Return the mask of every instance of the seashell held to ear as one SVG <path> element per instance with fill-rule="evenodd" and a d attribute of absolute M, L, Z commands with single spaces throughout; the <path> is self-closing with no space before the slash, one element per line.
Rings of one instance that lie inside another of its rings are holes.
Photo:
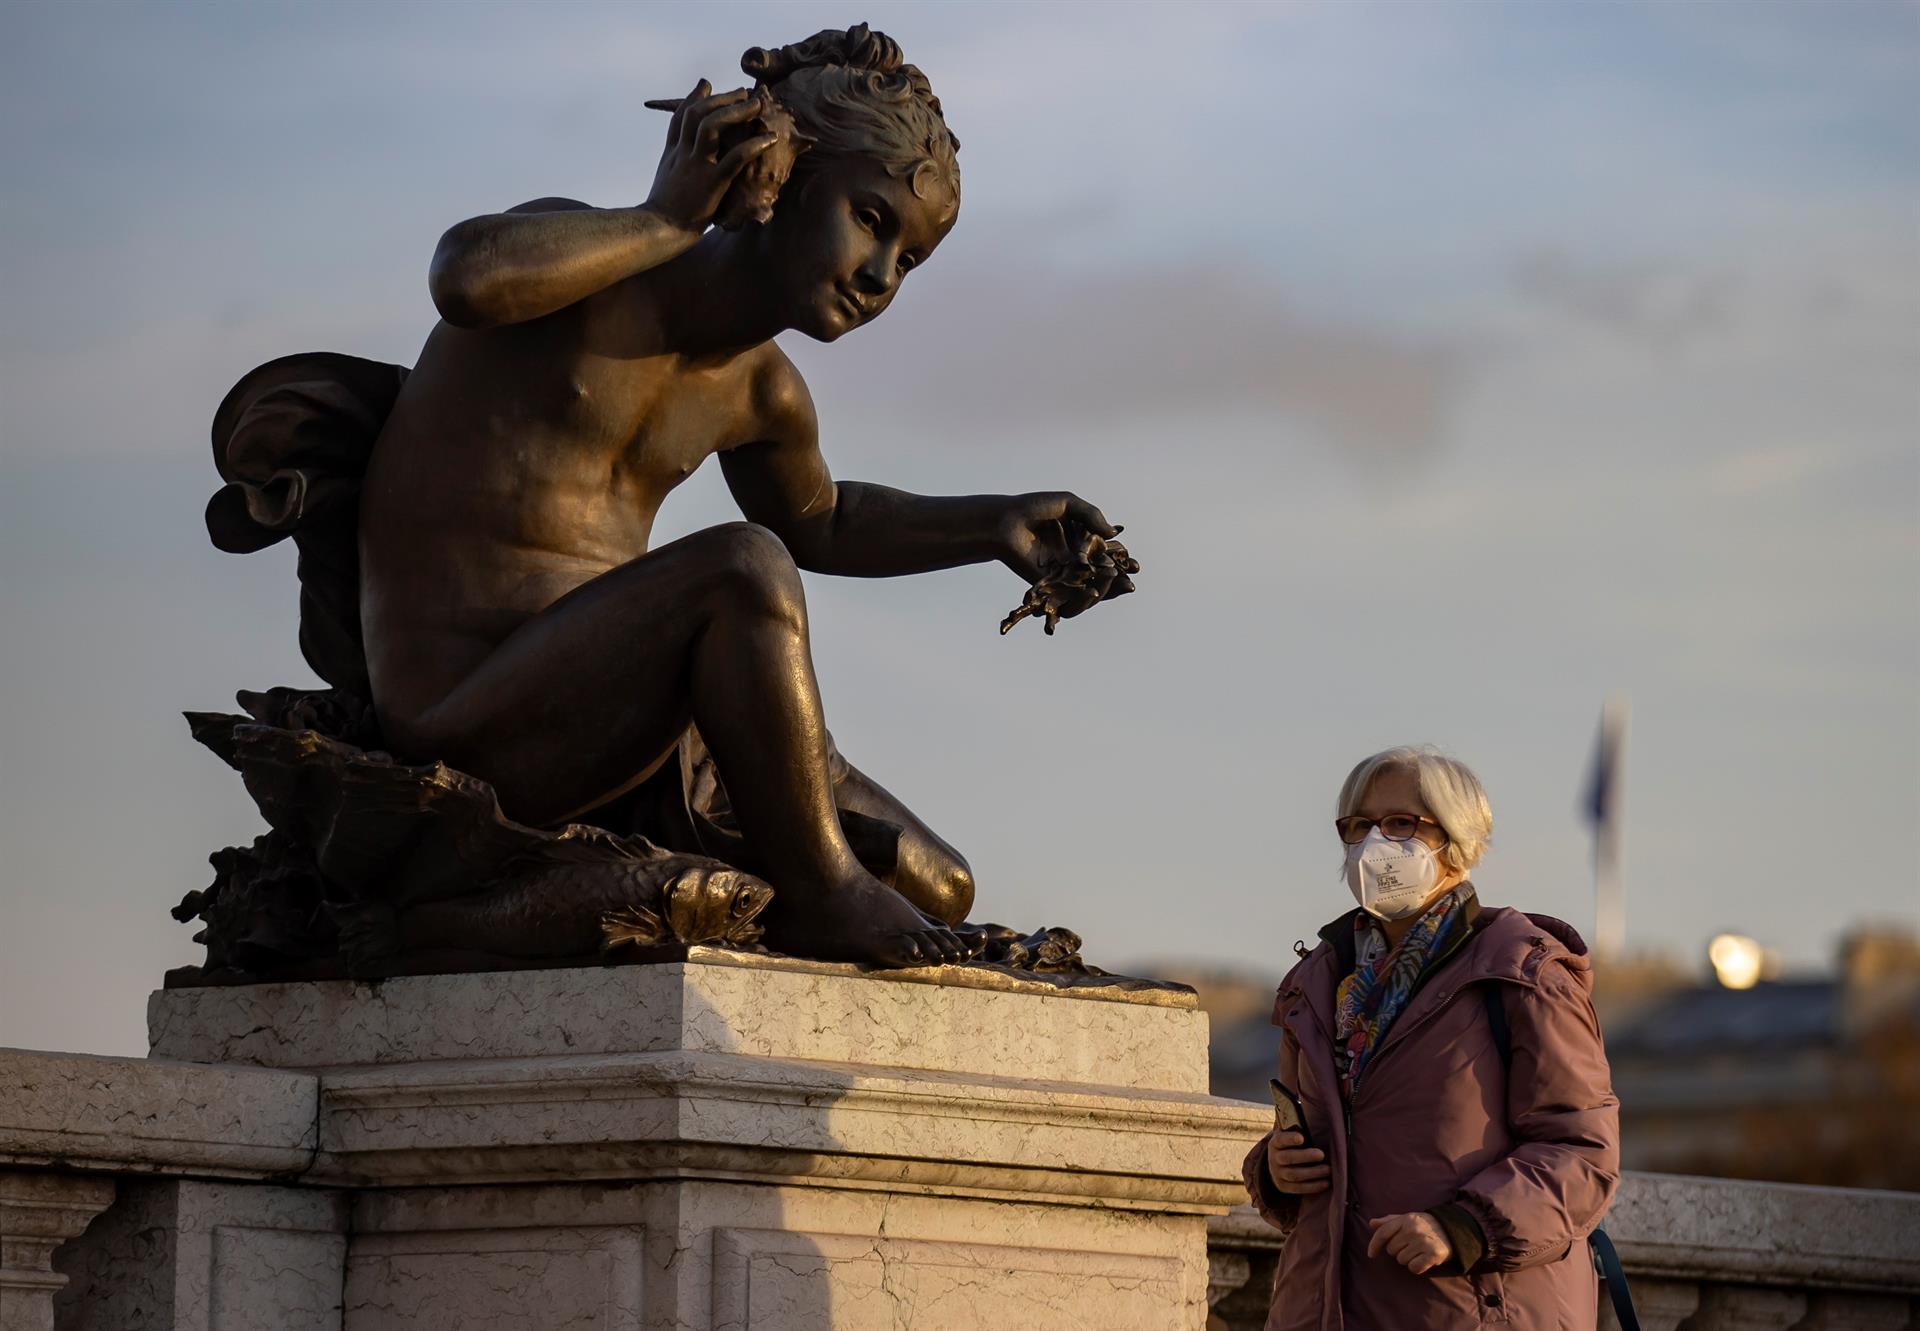
<path fill-rule="evenodd" d="M 749 223 L 765 223 L 772 218 L 775 200 L 791 174 L 798 157 L 812 146 L 812 140 L 800 133 L 792 115 L 774 99 L 764 84 L 755 91 L 765 108 L 754 119 L 734 127 L 721 139 L 717 150 L 722 157 L 741 141 L 772 133 L 777 142 L 746 164 L 728 188 L 715 214 L 714 224 L 726 230 L 737 230 Z"/>

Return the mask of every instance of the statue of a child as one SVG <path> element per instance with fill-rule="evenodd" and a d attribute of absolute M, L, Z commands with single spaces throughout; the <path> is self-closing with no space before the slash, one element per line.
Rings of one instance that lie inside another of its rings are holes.
<path fill-rule="evenodd" d="M 954 225 L 960 198 L 955 139 L 926 80 L 889 38 L 861 27 L 743 58 L 757 88 L 714 94 L 704 79 L 675 108 L 651 194 L 643 206 L 604 209 L 553 197 L 457 224 L 440 241 L 429 280 L 442 320 L 400 384 L 366 461 L 357 514 L 357 627 L 367 690 L 385 747 L 405 762 L 441 761 L 490 782 L 509 817 L 537 826 L 604 815 L 693 745 L 724 779 L 723 801 L 750 868 L 774 885 L 767 939 L 787 953 L 899 966 L 965 959 L 979 944 L 953 931 L 971 907 L 974 887 L 964 859 L 834 751 L 815 684 L 800 571 L 887 577 L 998 559 L 1032 584 L 1072 566 L 1083 573 L 1060 613 L 1073 614 L 1130 585 L 1112 571 L 1086 579 L 1088 550 L 1117 531 L 1094 506 L 1067 492 L 934 498 L 832 478 L 820 452 L 813 404 L 799 373 L 771 339 L 791 328 L 828 343 L 879 316 Z M 714 454 L 745 518 L 649 550 L 650 529 L 665 495 Z M 708 228 L 731 184 L 769 151 L 793 164 L 769 218 Z M 855 846 L 863 826 L 894 831 L 880 876 Z"/>

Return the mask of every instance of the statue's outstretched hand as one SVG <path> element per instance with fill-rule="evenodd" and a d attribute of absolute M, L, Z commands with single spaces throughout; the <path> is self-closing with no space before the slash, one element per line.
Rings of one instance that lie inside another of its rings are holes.
<path fill-rule="evenodd" d="M 777 136 L 769 133 L 746 138 L 722 155 L 718 149 L 727 129 L 752 121 L 767 109 L 763 95 L 744 88 L 712 95 L 710 82 L 702 78 L 687 98 L 647 102 L 648 108 L 672 111 L 665 145 L 646 206 L 676 226 L 698 233 L 711 222 L 729 186 L 743 167 L 777 143 Z"/>
<path fill-rule="evenodd" d="M 1116 538 L 1123 529 L 1109 522 L 1097 507 L 1069 492 L 1021 495 L 1013 499 L 1000 527 L 1005 548 L 1001 561 L 1031 584 L 1021 605 L 1011 612 L 1000 626 L 1003 635 L 1026 616 L 1043 617 L 1048 635 L 1054 632 L 1060 619 L 1074 617 L 1102 600 L 1135 591 L 1131 575 L 1141 567 Z"/>

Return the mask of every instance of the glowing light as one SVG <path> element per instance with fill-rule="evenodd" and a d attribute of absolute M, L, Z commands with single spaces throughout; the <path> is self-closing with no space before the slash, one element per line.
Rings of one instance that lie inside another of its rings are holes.
<path fill-rule="evenodd" d="M 1743 990 L 1751 988 L 1762 978 L 1765 961 L 1765 951 L 1755 939 L 1735 934 L 1720 934 L 1709 943 L 1708 955 L 1719 983 L 1728 989 Z"/>

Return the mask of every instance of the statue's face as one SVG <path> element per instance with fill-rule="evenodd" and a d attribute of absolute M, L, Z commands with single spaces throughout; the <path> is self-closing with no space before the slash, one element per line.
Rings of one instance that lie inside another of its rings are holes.
<path fill-rule="evenodd" d="M 913 179 L 899 179 L 876 162 L 861 158 L 839 158 L 820 164 L 804 176 L 799 190 L 783 191 L 767 229 L 766 242 L 788 325 L 821 341 L 832 341 L 878 316 L 888 306 L 907 273 L 926 260 L 951 228 L 957 215 L 957 198 L 951 186 L 929 167 Z"/>

